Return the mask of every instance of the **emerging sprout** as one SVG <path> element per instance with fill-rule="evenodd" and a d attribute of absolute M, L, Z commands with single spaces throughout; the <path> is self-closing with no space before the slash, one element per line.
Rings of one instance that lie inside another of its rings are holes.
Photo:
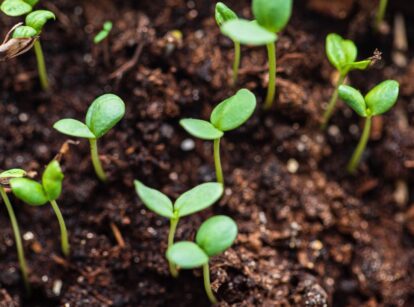
<path fill-rule="evenodd" d="M 35 206 L 40 206 L 44 205 L 49 201 L 57 217 L 59 223 L 61 235 L 61 245 L 62 251 L 65 256 L 69 256 L 70 250 L 67 229 L 61 212 L 56 202 L 61 194 L 62 188 L 62 183 L 64 176 L 62 172 L 58 161 L 52 160 L 46 168 L 43 174 L 41 183 L 27 178 L 14 178 L 10 180 L 10 184 L 12 191 L 17 198 L 30 205 Z"/>
<path fill-rule="evenodd" d="M 174 203 L 164 194 L 154 189 L 152 189 L 146 186 L 139 181 L 135 180 L 134 184 L 135 184 L 136 191 L 142 201 L 148 209 L 162 216 L 170 219 L 170 227 L 168 239 L 168 247 L 172 246 L 174 242 L 174 237 L 178 222 L 180 218 L 197 212 L 205 209 L 215 203 L 223 194 L 223 188 L 222 184 L 216 183 L 205 183 L 197 186 L 181 195 Z M 169 262 L 170 274 L 175 277 L 178 276 L 178 272 L 173 263 Z"/>
<path fill-rule="evenodd" d="M 32 11 L 33 6 L 39 1 L 37 0 L 7 0 L 3 1 L 0 7 L 1 11 L 5 14 L 12 17 L 15 17 L 24 15 Z"/>
<path fill-rule="evenodd" d="M 19 264 L 25 286 L 28 291 L 30 290 L 28 278 L 28 270 L 25 257 L 24 252 L 19 226 L 12 206 L 10 200 L 7 195 L 5 188 L 2 186 L 8 184 L 11 179 L 24 177 L 27 173 L 21 169 L 11 169 L 0 173 L 0 194 L 3 200 L 9 215 L 16 243 L 16 246 Z"/>
<path fill-rule="evenodd" d="M 254 112 L 256 105 L 256 99 L 253 93 L 246 89 L 241 89 L 233 96 L 223 101 L 214 108 L 210 117 L 210 121 L 189 118 L 180 120 L 180 125 L 189 133 L 195 137 L 205 140 L 214 140 L 214 157 L 217 182 L 224 184 L 224 180 L 220 158 L 220 141 L 225 132 L 232 130 L 237 128 L 247 121 Z"/>
<path fill-rule="evenodd" d="M 94 37 L 94 43 L 97 44 L 104 40 L 108 37 L 109 34 L 112 29 L 113 25 L 111 21 L 106 21 L 103 25 L 103 27 L 101 31 Z"/>
<path fill-rule="evenodd" d="M 60 132 L 67 135 L 88 139 L 90 143 L 92 161 L 96 174 L 102 181 L 106 181 L 107 177 L 100 162 L 97 147 L 97 140 L 103 136 L 121 120 L 125 113 L 125 105 L 121 98 L 113 94 L 105 94 L 95 99 L 89 108 L 86 115 L 85 124 L 75 119 L 62 119 L 55 123 L 53 127 Z"/>
<path fill-rule="evenodd" d="M 222 2 L 218 2 L 215 7 L 215 18 L 218 25 L 220 27 L 226 22 L 233 20 L 238 19 L 238 17 L 235 12 L 234 12 L 224 4 Z M 235 53 L 234 55 L 233 72 L 233 84 L 236 84 L 237 82 L 239 66 L 240 66 L 240 44 L 237 40 L 233 40 Z"/>
<path fill-rule="evenodd" d="M 188 241 L 184 241 L 176 243 L 167 250 L 167 256 L 168 260 L 181 268 L 188 269 L 203 267 L 204 286 L 207 295 L 212 304 L 218 303 L 212 291 L 210 282 L 209 261 L 210 258 L 223 252 L 231 246 L 236 238 L 238 231 L 236 223 L 229 217 L 222 215 L 211 217 L 202 224 L 196 235 L 196 243 Z"/>
<path fill-rule="evenodd" d="M 384 19 L 385 14 L 388 3 L 388 0 L 380 0 L 377 11 L 375 21 L 375 29 L 378 31 Z"/>
<path fill-rule="evenodd" d="M 11 35 L 16 28 L 18 27 L 23 23 L 19 23 L 9 30 L 0 46 L 0 61 L 11 59 L 20 55 L 28 51 L 32 48 L 34 44 L 38 37 L 29 37 L 15 38 L 11 38 Z"/>
<path fill-rule="evenodd" d="M 276 83 L 276 54 L 275 43 L 277 39 L 276 33 L 280 32 L 286 25 L 290 18 L 292 10 L 292 0 L 253 0 L 252 4 L 253 14 L 256 20 L 250 21 L 240 19 L 236 19 L 225 22 L 221 28 L 222 33 L 230 37 L 233 41 L 237 41 L 243 44 L 259 46 L 260 45 L 267 45 L 269 64 L 269 79 L 268 90 L 265 102 L 264 108 L 269 109 L 272 105 L 274 100 Z"/>
<path fill-rule="evenodd" d="M 356 69 L 363 70 L 367 69 L 373 60 L 369 59 L 361 61 L 356 61 L 357 55 L 357 48 L 353 41 L 344 39 L 338 34 L 330 33 L 326 38 L 326 53 L 330 63 L 338 70 L 340 76 L 339 78 L 333 94 L 330 100 L 327 108 L 323 116 L 321 128 L 325 129 L 332 115 L 336 105 L 338 96 L 338 87 L 343 83 L 349 72 Z"/>
<path fill-rule="evenodd" d="M 364 98 L 359 91 L 350 86 L 342 85 L 339 88 L 339 97 L 343 100 L 360 116 L 366 118 L 363 133 L 356 149 L 353 154 L 352 158 L 349 163 L 347 169 L 351 173 L 355 173 L 370 135 L 372 116 L 380 115 L 388 111 L 397 101 L 399 90 L 399 85 L 397 81 L 391 80 L 386 80 L 371 89 Z"/>

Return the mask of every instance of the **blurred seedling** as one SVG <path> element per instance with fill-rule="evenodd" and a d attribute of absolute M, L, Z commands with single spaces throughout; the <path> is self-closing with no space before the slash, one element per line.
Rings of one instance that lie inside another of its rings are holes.
<path fill-rule="evenodd" d="M 109 42 L 109 35 L 113 27 L 113 23 L 110 21 L 106 21 L 103 25 L 101 30 L 100 31 L 94 38 L 94 44 L 96 45 L 100 44 L 103 45 L 102 47 L 104 58 L 105 65 L 109 66 L 109 59 L 110 55 L 109 46 L 108 40 Z"/>
<path fill-rule="evenodd" d="M 379 31 L 384 20 L 384 18 L 388 3 L 388 0 L 380 0 L 378 6 L 375 19 L 375 30 L 378 31 Z"/>
<path fill-rule="evenodd" d="M 147 208 L 161 216 L 168 218 L 170 221 L 170 228 L 168 238 L 168 247 L 173 246 L 176 229 L 180 218 L 201 211 L 214 204 L 223 194 L 223 188 L 222 184 L 216 183 L 205 183 L 197 186 L 178 197 L 174 204 L 172 202 L 166 195 L 154 189 L 148 187 L 139 181 L 135 180 L 134 182 L 136 191 L 141 200 Z M 169 265 L 171 276 L 178 277 L 178 269 L 169 261 Z"/>
<path fill-rule="evenodd" d="M 33 6 L 37 4 L 39 0 L 4 0 L 0 6 L 0 10 L 5 14 L 8 16 L 12 17 L 16 17 L 20 16 L 25 15 L 31 12 L 33 8 Z"/>

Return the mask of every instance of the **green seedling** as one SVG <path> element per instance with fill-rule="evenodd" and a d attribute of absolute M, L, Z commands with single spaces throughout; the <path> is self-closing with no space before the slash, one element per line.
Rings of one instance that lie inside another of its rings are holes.
<path fill-rule="evenodd" d="M 110 32 L 112 29 L 113 25 L 111 21 L 106 21 L 103 25 L 103 27 L 101 31 L 94 37 L 94 43 L 97 44 L 98 44 L 104 40 L 109 36 Z"/>
<path fill-rule="evenodd" d="M 136 180 L 134 183 L 138 195 L 147 208 L 161 216 L 168 218 L 170 221 L 170 227 L 168 239 L 168 247 L 173 246 L 176 229 L 180 218 L 203 210 L 215 203 L 223 194 L 223 188 L 222 184 L 216 183 L 205 183 L 197 186 L 181 195 L 174 203 L 164 194 L 154 189 L 148 187 Z M 169 262 L 170 274 L 175 277 L 178 276 L 178 270 L 172 262 Z"/>
<path fill-rule="evenodd" d="M 380 0 L 377 11 L 375 21 L 375 28 L 378 32 L 384 19 L 385 14 L 388 3 L 388 0 Z"/>
<path fill-rule="evenodd" d="M 256 99 L 253 93 L 246 89 L 241 89 L 233 96 L 223 101 L 214 108 L 210 117 L 210 121 L 189 118 L 180 120 L 180 125 L 190 134 L 195 137 L 205 140 L 213 140 L 214 144 L 214 157 L 217 182 L 224 184 L 223 172 L 222 169 L 220 155 L 220 141 L 226 131 L 229 131 L 237 128 L 247 121 L 250 118 L 254 111 L 256 106 Z"/>
<path fill-rule="evenodd" d="M 9 184 L 10 180 L 14 178 L 21 178 L 26 176 L 26 172 L 21 169 L 11 169 L 0 173 L 0 194 L 2 198 L 8 212 L 12 227 L 15 239 L 18 258 L 20 268 L 25 286 L 28 291 L 30 291 L 30 288 L 28 278 L 28 270 L 23 247 L 19 226 L 12 206 L 9 198 L 3 185 Z"/>
<path fill-rule="evenodd" d="M 55 213 L 59 223 L 61 235 L 61 245 L 62 251 L 65 256 L 68 256 L 70 252 L 70 247 L 68 237 L 67 229 L 61 212 L 56 201 L 61 194 L 62 188 L 62 182 L 64 177 L 58 161 L 52 160 L 46 168 L 43 174 L 41 183 L 27 178 L 14 178 L 10 180 L 10 184 L 13 194 L 22 201 L 32 206 L 42 206 L 49 202 L 51 205 Z"/>
<path fill-rule="evenodd" d="M 276 89 L 276 52 L 275 43 L 277 39 L 277 33 L 281 31 L 289 21 L 292 11 L 292 0 L 253 0 L 252 4 L 253 14 L 256 20 L 252 21 L 241 19 L 235 19 L 225 22 L 221 28 L 222 33 L 234 40 L 242 44 L 257 46 L 266 45 L 268 53 L 269 69 L 269 81 L 267 94 L 264 106 L 265 109 L 269 109 L 273 105 Z"/>
<path fill-rule="evenodd" d="M 333 94 L 328 104 L 328 106 L 323 116 L 323 120 L 321 125 L 321 129 L 325 129 L 332 115 L 336 105 L 338 96 L 338 89 L 340 85 L 342 85 L 349 72 L 353 70 L 366 70 L 370 65 L 373 60 L 369 59 L 360 61 L 356 61 L 357 55 L 357 48 L 353 41 L 344 39 L 338 34 L 330 33 L 326 38 L 326 52 L 329 62 L 336 68 L 339 73 L 339 78 Z"/>
<path fill-rule="evenodd" d="M 32 10 L 34 5 L 37 4 L 38 0 L 6 0 L 1 3 L 0 9 L 3 13 L 9 16 L 14 17 L 21 16 L 30 13 Z"/>
<path fill-rule="evenodd" d="M 218 216 L 214 216 L 205 221 L 200 227 L 196 235 L 195 243 L 190 241 L 184 241 L 176 243 L 167 250 L 167 258 L 178 267 L 185 269 L 191 269 L 201 267 L 203 268 L 204 285 L 206 293 L 209 299 L 214 304 L 218 302 L 212 291 L 210 282 L 209 261 L 210 258 L 223 252 L 231 246 L 236 238 L 238 233 L 237 224 L 229 217 L 220 215 Z"/>
<path fill-rule="evenodd" d="M 219 27 L 221 27 L 224 23 L 229 21 L 238 19 L 238 17 L 234 11 L 233 11 L 224 4 L 222 2 L 218 2 L 215 7 L 215 19 Z M 240 44 L 237 40 L 233 40 L 234 45 L 234 49 L 233 76 L 233 84 L 235 85 L 237 82 L 238 74 L 240 63 L 241 55 Z"/>
<path fill-rule="evenodd" d="M 62 119 L 55 123 L 53 127 L 60 132 L 67 135 L 77 137 L 89 139 L 92 162 L 96 173 L 99 179 L 105 182 L 107 178 L 99 158 L 97 144 L 97 140 L 107 133 L 112 128 L 122 119 L 125 113 L 125 105 L 121 98 L 113 94 L 105 94 L 95 99 L 89 108 L 86 115 L 85 124 L 75 119 Z"/>
<path fill-rule="evenodd" d="M 371 129 L 372 117 L 375 116 L 380 115 L 388 111 L 397 101 L 399 90 L 399 82 L 392 80 L 387 80 L 379 84 L 372 89 L 363 97 L 359 91 L 350 86 L 342 85 L 339 88 L 339 97 L 343 100 L 360 116 L 365 118 L 365 124 L 361 138 L 355 151 L 348 165 L 347 169 L 352 175 L 356 171 L 369 138 Z"/>

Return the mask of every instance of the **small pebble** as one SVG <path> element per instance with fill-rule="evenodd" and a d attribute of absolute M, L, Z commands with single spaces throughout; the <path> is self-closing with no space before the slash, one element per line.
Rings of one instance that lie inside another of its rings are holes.
<path fill-rule="evenodd" d="M 62 286 L 63 284 L 61 280 L 57 280 L 53 283 L 53 287 L 52 290 L 55 296 L 59 296 L 61 292 Z"/>
<path fill-rule="evenodd" d="M 299 164 L 297 160 L 293 159 L 289 159 L 287 162 L 287 168 L 288 172 L 292 173 L 292 174 L 297 172 L 299 168 Z"/>
<path fill-rule="evenodd" d="M 27 241 L 34 239 L 34 235 L 33 233 L 29 231 L 29 232 L 24 233 L 23 238 L 26 242 Z"/>
<path fill-rule="evenodd" d="M 181 144 L 181 149 L 184 151 L 190 151 L 194 149 L 195 147 L 195 143 L 193 139 L 188 139 L 190 138 L 183 140 Z"/>

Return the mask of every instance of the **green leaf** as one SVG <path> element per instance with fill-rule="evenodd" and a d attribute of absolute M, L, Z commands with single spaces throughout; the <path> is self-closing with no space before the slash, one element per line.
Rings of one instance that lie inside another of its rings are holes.
<path fill-rule="evenodd" d="M 343 39 L 342 42 L 342 47 L 344 51 L 346 58 L 346 63 L 352 63 L 356 60 L 357 56 L 357 50 L 356 46 L 353 41 Z"/>
<path fill-rule="evenodd" d="M 219 216 L 214 216 L 205 221 L 200 227 L 196 235 L 196 242 L 201 248 L 209 257 L 217 255 L 223 252 L 231 246 L 236 238 L 238 233 L 237 224 L 230 217 L 222 215 L 217 215 Z"/>
<path fill-rule="evenodd" d="M 219 130 L 215 127 L 209 122 L 202 120 L 188 118 L 190 119 L 184 119 L 180 120 L 180 125 L 190 134 L 195 137 L 205 140 L 213 140 L 221 138 L 223 136 L 223 132 Z"/>
<path fill-rule="evenodd" d="M 392 80 L 387 80 L 382 82 L 369 91 L 365 97 L 365 101 L 367 106 L 370 110 L 373 116 L 382 114 L 388 111 L 396 102 L 398 98 L 399 90 L 399 82 Z"/>
<path fill-rule="evenodd" d="M 339 88 L 339 95 L 341 99 L 345 101 L 347 105 L 348 105 L 359 115 L 366 118 L 367 114 L 365 102 L 364 98 L 359 91 L 350 86 L 345 85 L 341 85 Z"/>
<path fill-rule="evenodd" d="M 14 31 L 12 37 L 15 38 L 29 38 L 37 35 L 37 31 L 31 27 L 27 26 L 18 26 Z"/>
<path fill-rule="evenodd" d="M 108 21 L 104 23 L 103 28 L 94 38 L 94 43 L 97 44 L 101 42 L 102 41 L 107 38 L 112 28 L 112 22 Z"/>
<path fill-rule="evenodd" d="M 60 196 L 62 188 L 62 183 L 64 176 L 61 169 L 58 161 L 52 160 L 46 168 L 43 174 L 42 179 L 42 183 L 44 191 L 47 196 L 49 201 L 56 200 Z"/>
<path fill-rule="evenodd" d="M 370 65 L 371 64 L 371 60 L 364 60 L 362 61 L 355 62 L 345 65 L 344 68 L 345 70 L 349 71 L 357 69 L 359 70 L 363 70 L 367 69 Z"/>
<path fill-rule="evenodd" d="M 24 202 L 30 205 L 35 206 L 45 205 L 48 201 L 47 195 L 45 193 L 41 184 L 33 180 L 25 178 L 15 178 L 10 180 L 10 184 L 13 194 L 18 198 Z"/>
<path fill-rule="evenodd" d="M 121 98 L 116 95 L 112 94 L 104 94 L 95 99 L 89 108 L 87 112 L 86 119 L 86 124 L 96 137 L 96 138 L 100 138 L 105 134 L 112 128 L 121 120 L 125 113 L 125 105 Z"/>
<path fill-rule="evenodd" d="M 345 65 L 353 63 L 355 61 L 357 54 L 357 50 L 355 44 L 350 40 L 344 40 L 341 36 L 337 34 L 331 33 L 326 38 L 326 53 L 329 60 L 331 64 L 335 67 L 342 73 L 347 72 Z"/>
<path fill-rule="evenodd" d="M 136 191 L 140 198 L 142 202 L 146 205 L 148 209 L 164 217 L 170 218 L 174 218 L 174 212 L 173 205 L 171 201 L 167 196 L 160 192 L 154 189 L 148 187 L 143 184 L 139 181 L 135 179 L 134 183 Z"/>
<path fill-rule="evenodd" d="M 72 136 L 84 138 L 93 139 L 95 138 L 95 136 L 85 124 L 77 120 L 73 119 L 62 119 L 55 123 L 53 126 L 56 130 L 64 134 Z"/>
<path fill-rule="evenodd" d="M 0 178 L 18 178 L 25 177 L 27 173 L 26 172 L 25 170 L 21 169 L 9 169 L 11 170 L 7 170 L 0 173 Z"/>
<path fill-rule="evenodd" d="M 257 46 L 269 44 L 275 42 L 277 38 L 277 35 L 267 30 L 254 21 L 250 21 L 242 19 L 234 19 L 236 20 L 231 20 L 223 24 L 221 28 L 221 32 L 225 35 L 229 37 L 234 41 L 244 44 Z"/>
<path fill-rule="evenodd" d="M 256 98 L 253 93 L 246 89 L 241 89 L 233 96 L 225 100 L 215 107 L 211 115 L 210 120 L 214 126 L 222 131 L 227 131 L 232 130 L 240 126 L 244 123 L 250 118 L 254 111 L 256 106 Z"/>
<path fill-rule="evenodd" d="M 215 7 L 215 19 L 219 27 L 220 27 L 226 22 L 231 20 L 238 19 L 238 18 L 235 12 L 233 11 L 227 6 L 223 3 L 218 1 Z"/>
<path fill-rule="evenodd" d="M 56 18 L 54 14 L 50 11 L 46 10 L 36 10 L 27 15 L 25 21 L 26 25 L 31 27 L 33 28 L 39 33 L 48 20 L 52 19 L 55 20 Z"/>
<path fill-rule="evenodd" d="M 34 6 L 40 1 L 38 0 L 24 0 L 24 2 L 25 2 L 31 6 L 33 7 Z"/>
<path fill-rule="evenodd" d="M 253 14 L 260 25 L 270 31 L 276 33 L 282 30 L 286 25 L 288 23 L 292 13 L 292 0 L 253 0 L 252 5 Z"/>
<path fill-rule="evenodd" d="M 204 265 L 204 264 L 208 263 L 209 259 L 203 250 L 196 244 L 192 242 L 188 241 L 183 241 L 173 244 L 167 251 L 166 256 L 168 260 L 176 265 L 181 268 L 186 269 L 191 269 L 199 267 Z"/>
<path fill-rule="evenodd" d="M 0 7 L 1 11 L 7 15 L 13 17 L 15 17 L 23 15 L 28 13 L 32 10 L 32 6 L 25 2 L 21 0 L 6 0 L 4 1 L 3 1 Z"/>
<path fill-rule="evenodd" d="M 211 182 L 199 185 L 188 191 L 182 194 L 176 201 L 174 205 L 174 209 L 178 212 L 178 216 L 181 217 L 200 211 L 212 205 L 222 196 L 223 192 L 223 185 L 220 183 Z"/>

